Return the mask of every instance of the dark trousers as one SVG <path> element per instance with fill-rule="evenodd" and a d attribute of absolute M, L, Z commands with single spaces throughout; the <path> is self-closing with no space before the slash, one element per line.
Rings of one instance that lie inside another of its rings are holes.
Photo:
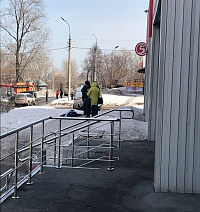
<path fill-rule="evenodd" d="M 86 98 L 83 100 L 84 104 L 84 115 L 87 115 L 85 116 L 90 117 L 91 109 L 91 99 L 90 98 Z"/>
<path fill-rule="evenodd" d="M 96 105 L 92 105 L 92 116 L 94 116 L 98 114 L 98 106 Z"/>

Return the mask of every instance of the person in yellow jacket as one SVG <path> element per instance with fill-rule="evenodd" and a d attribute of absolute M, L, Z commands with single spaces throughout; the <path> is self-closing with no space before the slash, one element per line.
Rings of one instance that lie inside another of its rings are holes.
<path fill-rule="evenodd" d="M 97 82 L 95 82 L 91 84 L 91 88 L 89 90 L 87 94 L 88 97 L 91 98 L 91 102 L 92 116 L 94 116 L 98 114 L 98 99 L 100 96 L 100 89 L 98 87 Z"/>

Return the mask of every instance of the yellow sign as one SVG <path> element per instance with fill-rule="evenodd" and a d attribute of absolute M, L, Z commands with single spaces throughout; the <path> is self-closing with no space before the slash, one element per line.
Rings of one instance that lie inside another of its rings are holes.
<path fill-rule="evenodd" d="M 123 82 L 123 85 L 126 87 L 144 87 L 144 82 Z"/>

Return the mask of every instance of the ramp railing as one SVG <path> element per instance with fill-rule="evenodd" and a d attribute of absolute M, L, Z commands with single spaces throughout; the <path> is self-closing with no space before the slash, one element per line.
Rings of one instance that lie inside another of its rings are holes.
<path fill-rule="evenodd" d="M 81 168 L 93 168 L 89 164 L 98 161 L 108 162 L 108 169 L 109 171 L 114 169 L 113 162 L 119 158 L 113 156 L 113 148 L 120 148 L 122 128 L 122 119 L 132 119 L 134 115 L 134 111 L 131 109 L 113 109 L 91 118 L 75 117 L 47 117 L 4 134 L 0 135 L 1 142 L 13 141 L 14 145 L 14 149 L 11 148 L 10 153 L 6 154 L 4 153 L 0 161 L 2 166 L 3 174 L 0 175 L 1 183 L 2 187 L 0 188 L 1 194 L 1 203 L 12 194 L 14 199 L 18 198 L 18 188 L 25 183 L 32 186 L 32 177 L 37 173 L 44 174 L 43 167 L 53 167 L 60 168 L 64 167 Z M 58 122 L 59 129 L 52 132 L 47 130 L 52 122 Z M 96 152 L 108 152 L 108 155 L 95 158 L 93 155 Z M 111 112 L 119 112 L 119 117 L 105 117 L 105 115 L 111 116 Z M 92 132 L 96 129 L 103 128 L 109 129 L 106 133 L 102 130 L 97 133 Z M 129 112 L 132 114 L 128 117 L 122 116 L 122 112 Z M 118 123 L 118 132 L 115 128 L 114 122 Z M 64 122 L 71 123 L 69 126 L 65 126 Z M 107 140 L 101 138 L 106 136 L 110 138 Z M 23 140 L 28 137 L 28 143 Z M 77 123 L 72 124 L 71 121 L 76 121 Z M 117 135 L 117 140 L 113 140 Z M 94 139 L 99 139 L 97 143 Z M 117 141 L 117 146 L 113 143 Z M 65 156 L 64 153 L 68 153 Z"/>

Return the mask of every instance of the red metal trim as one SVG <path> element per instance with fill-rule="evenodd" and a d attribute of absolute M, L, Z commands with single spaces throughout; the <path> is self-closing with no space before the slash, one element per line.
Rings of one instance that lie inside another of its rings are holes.
<path fill-rule="evenodd" d="M 0 85 L 0 87 L 13 87 L 13 85 Z"/>
<path fill-rule="evenodd" d="M 149 3 L 148 15 L 147 20 L 147 34 L 146 43 L 148 43 L 149 38 L 153 37 L 152 36 L 153 22 L 153 9 L 154 1 L 156 0 L 150 0 Z"/>

